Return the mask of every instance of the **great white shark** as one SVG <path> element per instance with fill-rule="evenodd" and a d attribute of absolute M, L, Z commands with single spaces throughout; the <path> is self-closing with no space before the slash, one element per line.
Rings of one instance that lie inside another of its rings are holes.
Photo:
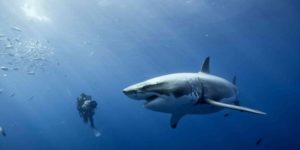
<path fill-rule="evenodd" d="M 169 113 L 171 114 L 170 127 L 175 128 L 182 117 L 188 114 L 208 114 L 217 112 L 225 108 L 262 115 L 267 114 L 261 111 L 245 107 L 239 105 L 239 100 L 237 99 L 238 91 L 236 84 L 236 77 L 233 78 L 232 82 L 220 77 L 210 74 L 210 59 L 208 56 L 204 61 L 200 72 L 194 73 L 177 73 L 165 75 L 153 78 L 130 86 L 124 89 L 122 92 L 130 98 L 137 100 L 145 100 L 144 107 L 151 110 L 160 112 Z"/>

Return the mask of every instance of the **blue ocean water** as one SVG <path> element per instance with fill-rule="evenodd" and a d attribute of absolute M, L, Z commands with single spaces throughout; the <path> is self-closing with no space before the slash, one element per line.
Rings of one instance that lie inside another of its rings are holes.
<path fill-rule="evenodd" d="M 5 129 L 7 136 L 0 136 L 0 150 L 134 150 L 181 150 L 185 149 L 198 150 L 241 149 L 245 150 L 262 149 L 300 149 L 299 99 L 300 53 L 300 21 L 299 2 L 295 0 L 154 0 L 36 0 L 0 0 L 0 64 L 3 68 L 0 71 L 0 126 Z M 202 61 L 208 55 L 211 59 L 211 73 L 230 80 L 236 74 L 240 100 L 242 105 L 262 110 L 268 113 L 265 117 L 226 109 L 219 112 L 207 115 L 190 115 L 183 118 L 176 129 L 169 128 L 170 115 L 145 109 L 143 103 L 128 98 L 122 93 L 122 89 L 130 85 L 154 77 L 175 72 L 199 72 Z M 76 109 L 76 98 L 83 92 L 90 95 L 99 103 L 95 117 L 95 124 L 101 133 L 101 137 L 95 137 L 88 124 L 84 124 Z M 257 139 L 261 139 L 261 143 L 256 145 Z M 227 112 L 229 117 L 223 117 Z"/>

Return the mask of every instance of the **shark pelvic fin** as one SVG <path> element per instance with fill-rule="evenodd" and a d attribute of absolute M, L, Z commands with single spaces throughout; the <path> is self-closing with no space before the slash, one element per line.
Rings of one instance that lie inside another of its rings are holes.
<path fill-rule="evenodd" d="M 180 120 L 184 115 L 185 114 L 172 114 L 171 117 L 170 124 L 171 128 L 175 129 L 177 126 L 177 125 Z"/>
<path fill-rule="evenodd" d="M 215 106 L 220 107 L 227 108 L 235 110 L 243 111 L 253 113 L 255 114 L 266 115 L 266 113 L 261 111 L 252 109 L 245 107 L 233 105 L 220 102 L 215 101 L 210 99 L 206 99 L 206 101 L 207 103 L 212 105 Z"/>
<path fill-rule="evenodd" d="M 210 71 L 210 57 L 206 57 L 202 64 L 201 72 L 205 73 L 209 73 Z"/>

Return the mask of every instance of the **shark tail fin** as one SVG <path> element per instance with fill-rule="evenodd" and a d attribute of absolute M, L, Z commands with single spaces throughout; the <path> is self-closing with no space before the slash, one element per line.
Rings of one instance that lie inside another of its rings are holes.
<path fill-rule="evenodd" d="M 202 64 L 201 71 L 201 72 L 206 73 L 210 73 L 210 57 L 206 57 Z"/>

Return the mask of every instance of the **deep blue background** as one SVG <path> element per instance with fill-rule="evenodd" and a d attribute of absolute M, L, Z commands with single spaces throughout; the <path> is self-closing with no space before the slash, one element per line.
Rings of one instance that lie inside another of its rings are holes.
<path fill-rule="evenodd" d="M 178 150 L 189 149 L 194 150 L 247 149 L 299 149 L 300 145 L 300 108 L 300 78 L 300 50 L 300 15 L 299 2 L 290 0 L 91 0 L 87 1 L 71 0 L 14 0 L 8 1 L 0 0 L 0 33 L 15 34 L 10 27 L 17 26 L 23 30 L 21 34 L 27 38 L 48 40 L 56 53 L 50 59 L 53 63 L 45 67 L 46 71 L 30 76 L 23 72 L 7 72 L 7 77 L 0 77 L 0 87 L 4 90 L 0 97 L 0 125 L 6 129 L 7 137 L 0 137 L 0 150 L 72 150 L 93 149 L 116 150 L 122 149 L 135 150 L 158 150 L 169 149 Z M 176 130 L 169 128 L 169 115 L 144 109 L 141 102 L 134 101 L 123 95 L 121 91 L 124 87 L 151 77 L 178 72 L 198 72 L 205 56 L 211 56 L 211 72 L 230 80 L 236 74 L 238 78 L 237 82 L 240 92 L 240 98 L 242 105 L 268 112 L 268 116 L 260 116 L 228 110 L 209 115 L 185 116 Z M 94 122 L 102 133 L 101 138 L 95 138 L 92 131 L 79 117 L 75 105 L 76 97 L 82 92 L 92 95 L 99 103 Z M 40 13 L 50 18 L 49 22 L 36 20 L 25 15 L 21 8 L 26 3 L 32 5 Z M 255 146 L 257 138 L 262 138 L 261 145 Z M 17 95 L 13 97 L 8 96 L 13 91 Z M 230 117 L 224 118 L 224 113 L 230 113 Z M 27 101 L 30 96 L 34 96 L 33 100 Z"/>

